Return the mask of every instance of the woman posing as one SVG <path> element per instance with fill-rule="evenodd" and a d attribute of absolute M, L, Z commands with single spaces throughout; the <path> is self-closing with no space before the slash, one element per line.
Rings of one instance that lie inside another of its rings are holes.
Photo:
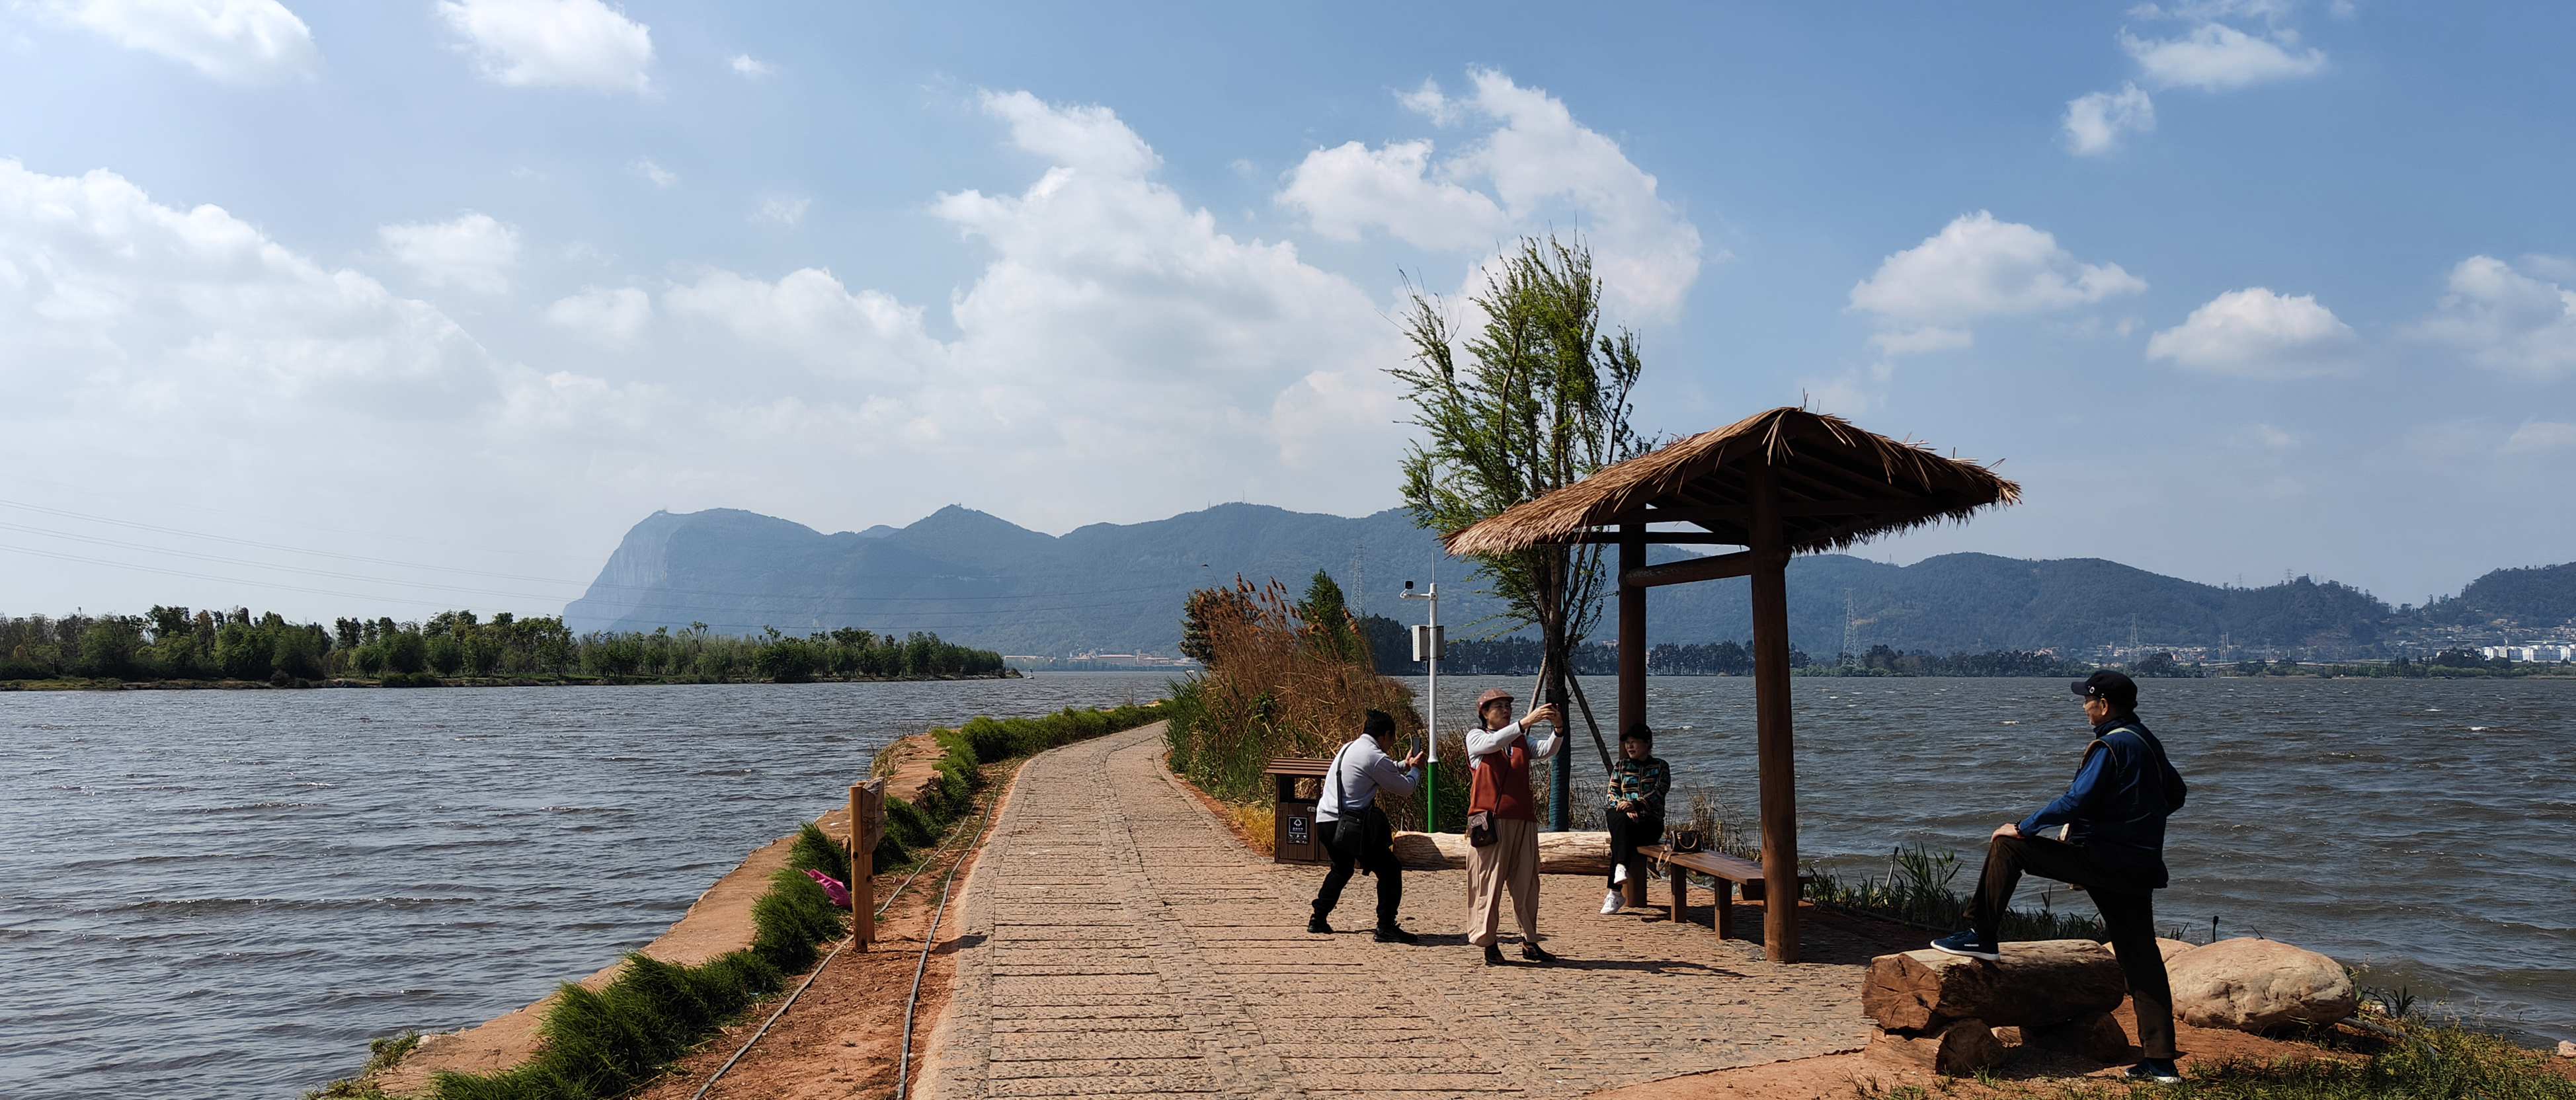
<path fill-rule="evenodd" d="M 1467 930 L 1469 942 L 1483 948 L 1485 965 L 1501 965 L 1504 959 L 1496 942 L 1502 892 L 1508 888 L 1522 938 L 1522 958 L 1546 964 L 1554 958 L 1538 945 L 1538 864 L 1536 804 L 1530 783 L 1530 763 L 1556 755 L 1565 740 L 1555 730 L 1559 715 L 1554 704 L 1542 704 L 1516 722 L 1510 720 L 1513 698 L 1501 689 L 1488 689 L 1477 700 L 1479 726 L 1465 735 L 1471 774 L 1468 867 L 1471 903 Z M 1549 723 L 1550 733 L 1534 742 L 1526 731 L 1532 723 Z M 1479 813 L 1492 833 L 1490 842 L 1475 844 Z"/>
<path fill-rule="evenodd" d="M 1638 845 L 1656 843 L 1663 833 L 1666 796 L 1670 786 L 1669 767 L 1652 753 L 1653 733 L 1643 722 L 1632 724 L 1620 737 L 1621 758 L 1608 780 L 1608 803 L 1605 814 L 1611 849 L 1611 869 L 1602 914 L 1616 914 L 1624 907 L 1621 884 L 1627 879 Z"/>

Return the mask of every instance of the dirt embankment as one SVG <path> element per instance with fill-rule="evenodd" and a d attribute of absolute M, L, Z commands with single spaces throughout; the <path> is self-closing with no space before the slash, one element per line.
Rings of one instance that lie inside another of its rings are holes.
<path fill-rule="evenodd" d="M 830 963 L 791 1010 L 709 1096 L 806 1096 L 803 1081 L 832 1096 L 891 1094 L 902 1008 L 932 909 L 953 855 L 920 872 L 880 919 L 878 942 L 867 952 L 849 951 Z M 786 861 L 795 833 L 758 848 L 704 892 L 668 931 L 640 950 L 650 958 L 695 965 L 750 945 L 753 935 L 751 907 Z M 396 1095 L 426 1093 L 434 1071 L 489 1073 L 516 1066 L 533 1056 L 539 1043 L 536 1026 L 557 998 L 551 994 L 531 1004 L 464 1030 L 426 1037 L 410 1055 L 374 1080 L 385 1092 Z M 776 1008 L 775 998 L 763 1002 L 640 1095 L 685 1098 Z M 913 800 L 923 784 L 936 782 L 939 750 L 926 734 L 902 738 L 879 755 L 875 773 L 888 779 L 889 795 Z M 934 957 L 922 981 L 921 1032 L 944 1004 L 953 963 L 944 952 Z M 835 838 L 848 836 L 848 811 L 845 803 L 816 816 L 817 824 Z M 623 966 L 622 961 L 581 978 L 578 984 L 595 990 L 608 985 Z M 873 891 L 880 904 L 907 880 L 904 875 L 877 875 Z M 1007 787 L 1007 776 L 995 776 L 995 790 Z M 882 1088 L 867 1083 L 880 1068 Z"/>

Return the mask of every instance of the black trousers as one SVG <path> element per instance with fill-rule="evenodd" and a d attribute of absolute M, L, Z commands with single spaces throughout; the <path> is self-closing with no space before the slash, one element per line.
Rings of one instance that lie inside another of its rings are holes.
<path fill-rule="evenodd" d="M 2169 979 L 2155 938 L 2151 889 L 2122 873 L 2096 865 L 2082 847 L 2047 838 L 1998 836 L 1990 844 L 1971 913 L 1977 932 L 1988 943 L 1997 943 L 2000 921 L 2024 873 L 2082 886 L 2100 912 L 2127 981 L 2138 1021 L 2139 1043 L 2145 1058 L 2170 1059 L 2176 1056 Z"/>
<path fill-rule="evenodd" d="M 1611 851 L 1612 872 L 1606 880 L 1610 888 L 1617 889 L 1619 885 L 1615 878 L 1618 869 L 1635 859 L 1637 846 L 1661 842 L 1663 831 L 1663 820 L 1642 809 L 1637 819 L 1630 820 L 1624 811 L 1613 808 L 1605 811 Z"/>
<path fill-rule="evenodd" d="M 1396 927 L 1402 895 L 1401 871 L 1390 848 L 1381 847 L 1362 851 L 1356 859 L 1335 844 L 1337 831 L 1343 827 L 1364 828 L 1366 823 L 1356 820 L 1318 823 L 1317 835 L 1331 859 L 1331 866 L 1313 903 L 1314 916 L 1319 919 L 1328 916 L 1336 906 L 1345 888 L 1356 872 L 1364 866 L 1377 879 L 1377 922 L 1380 927 Z M 1365 812 L 1382 815 L 1382 810 L 1372 806 Z M 1364 843 L 1360 847 L 1366 850 L 1374 847 Z"/>

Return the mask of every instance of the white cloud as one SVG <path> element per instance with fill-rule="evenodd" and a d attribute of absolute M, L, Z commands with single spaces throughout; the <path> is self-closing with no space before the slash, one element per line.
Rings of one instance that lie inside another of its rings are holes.
<path fill-rule="evenodd" d="M 2541 453 L 2576 450 L 2576 423 L 2541 421 L 2527 421 L 2518 427 L 2501 448 L 2507 454 Z"/>
<path fill-rule="evenodd" d="M 2448 294 L 2441 299 L 2435 314 L 2415 327 L 2414 333 L 2456 347 L 2479 365 L 2542 377 L 2553 376 L 2576 365 L 2576 292 L 2526 273 L 2501 260 L 2478 254 L 2456 264 L 2447 281 Z M 2542 257 L 2538 263 L 2527 257 L 2523 267 L 2547 272 L 2550 258 Z"/>
<path fill-rule="evenodd" d="M 485 78 L 507 85 L 585 87 L 608 91 L 643 92 L 649 88 L 648 69 L 654 53 L 648 28 L 599 0 L 440 0 L 436 10 L 473 48 Z"/>
<path fill-rule="evenodd" d="M 2134 84 L 2127 84 L 2118 92 L 2094 92 L 2069 102 L 2063 126 L 2070 148 L 2079 155 L 2100 155 L 2118 150 L 2122 134 L 2150 132 L 2156 128 L 2152 99 Z"/>
<path fill-rule="evenodd" d="M 1872 340 L 1886 353 L 1969 346 L 1968 325 L 1978 320 L 2071 308 L 2144 289 L 2146 284 L 2115 264 L 2080 263 L 2048 233 L 2024 224 L 1999 221 L 1986 210 L 1958 218 L 1916 247 L 1887 256 L 1872 276 L 1851 288 L 1849 309 L 1873 315 L 1882 332 Z"/>
<path fill-rule="evenodd" d="M 1275 201 L 1304 213 L 1319 234 L 1349 240 L 1376 226 L 1423 249 L 1490 249 L 1507 238 L 1574 222 L 1593 251 L 1597 269 L 1617 309 L 1662 318 L 1676 316 L 1703 262 L 1698 229 L 1657 193 L 1658 181 L 1629 160 L 1615 141 L 1577 122 L 1563 102 L 1536 88 L 1523 88 L 1498 71 L 1472 71 L 1473 94 L 1450 99 L 1432 82 L 1398 99 L 1441 126 L 1481 118 L 1495 126 L 1451 156 L 1435 160 L 1429 139 L 1390 143 L 1373 151 L 1358 141 L 1313 151 L 1290 173 Z"/>
<path fill-rule="evenodd" d="M 1381 226 L 1419 247 L 1446 249 L 1493 246 L 1507 236 L 1513 220 L 1489 196 L 1451 182 L 1429 178 L 1431 140 L 1390 143 L 1373 151 L 1357 141 L 1310 153 L 1291 174 L 1277 201 L 1305 211 L 1314 229 L 1328 238 L 1356 241 L 1366 227 Z"/>
<path fill-rule="evenodd" d="M 746 54 L 735 54 L 728 62 L 731 69 L 742 78 L 758 80 L 773 75 L 776 71 L 773 65 L 757 60 Z"/>
<path fill-rule="evenodd" d="M 258 84 L 311 75 L 320 58 L 307 25 L 277 0 L 68 0 L 51 5 L 50 14 L 63 21 L 100 33 L 124 46 L 157 54 L 188 64 L 206 76 L 229 83 Z"/>
<path fill-rule="evenodd" d="M 380 239 L 397 260 L 412 268 L 424 283 L 434 286 L 454 286 L 478 292 L 499 293 L 509 289 L 508 269 L 515 264 L 520 247 L 517 231 L 484 214 L 469 211 L 450 222 L 388 224 L 378 228 Z"/>
<path fill-rule="evenodd" d="M 2260 37 L 2217 22 L 2203 22 L 2176 38 L 2140 38 L 2123 31 L 2118 39 L 2150 82 L 2165 87 L 2186 86 L 2208 91 L 2229 90 L 2266 82 L 2312 75 L 2323 70 L 2328 60 L 2321 49 L 2296 50 L 2296 34 L 2276 27 Z"/>
<path fill-rule="evenodd" d="M 602 346 L 616 348 L 633 346 L 639 341 L 652 315 L 651 299 L 644 291 L 634 288 L 593 288 L 554 302 L 547 308 L 545 316 L 549 322 L 571 330 Z"/>
<path fill-rule="evenodd" d="M 810 205 L 810 199 L 804 198 L 789 199 L 772 198 L 765 201 L 747 219 L 755 223 L 794 226 L 800 224 Z"/>
<path fill-rule="evenodd" d="M 658 188 L 666 189 L 675 186 L 680 180 L 676 174 L 665 169 L 649 158 L 640 158 L 630 164 L 629 172 L 649 181 Z"/>
<path fill-rule="evenodd" d="M 398 479 L 404 492 L 335 497 L 334 524 L 410 531 L 414 510 L 485 518 L 516 546 L 607 547 L 627 524 L 657 508 L 741 507 L 829 524 L 904 520 L 958 500 L 1052 531 L 1103 520 L 1136 521 L 1237 498 L 1321 511 L 1390 504 L 1402 409 L 1382 369 L 1403 359 L 1387 302 L 1302 260 L 1294 244 L 1232 236 L 1160 177 L 1155 151 L 1110 111 L 1000 93 L 984 98 L 993 129 L 1037 162 L 1012 187 L 924 196 L 978 271 L 958 292 L 916 304 L 820 266 L 691 271 L 668 283 L 600 283 L 532 302 L 547 331 L 542 367 L 497 361 L 433 304 L 402 298 L 360 272 L 330 269 L 216 208 L 170 209 L 113 174 L 47 178 L 0 161 L 0 393 L 0 469 L 83 452 L 94 484 L 225 484 L 262 492 L 328 475 Z M 438 477 L 414 486 L 398 455 L 439 454 Z M 528 568 L 459 554 L 458 565 L 520 574 Z M 118 445 L 96 444 L 111 423 Z"/>
<path fill-rule="evenodd" d="M 76 404 L 99 410 L 91 422 L 125 423 L 144 436 L 163 420 L 238 417 L 265 424 L 283 409 L 363 408 L 388 416 L 431 415 L 462 380 L 477 377 L 489 364 L 483 350 L 435 306 L 395 296 L 363 273 L 323 268 L 213 205 L 183 211 L 156 203 L 140 188 L 110 171 L 65 178 L 31 172 L 15 160 L 0 160 L 0 388 L 13 394 L 11 421 Z"/>
<path fill-rule="evenodd" d="M 809 268 L 793 272 L 773 283 L 724 271 L 710 272 L 694 283 L 674 287 L 663 294 L 663 306 L 671 315 L 716 321 L 743 342 L 787 353 L 804 363 L 832 373 L 884 383 L 909 384 L 941 357 L 941 348 L 923 331 L 921 306 L 906 306 L 891 296 L 871 289 L 852 294 L 827 271 Z"/>
<path fill-rule="evenodd" d="M 2186 369 L 2255 378 L 2292 379 L 2336 373 L 2351 367 L 2360 348 L 2356 333 L 2310 295 L 2282 296 L 2259 286 L 2224 293 L 2193 311 L 2181 325 L 2152 335 L 2146 353 L 2149 359 L 2169 359 Z"/>

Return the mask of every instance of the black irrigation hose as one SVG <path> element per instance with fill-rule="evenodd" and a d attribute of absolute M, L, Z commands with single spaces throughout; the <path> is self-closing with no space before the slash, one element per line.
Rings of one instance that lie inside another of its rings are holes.
<path fill-rule="evenodd" d="M 929 956 L 935 947 L 937 929 L 945 911 L 956 874 L 964 863 L 963 853 L 953 862 L 944 882 L 941 898 L 925 937 L 906 1007 L 898 1056 L 898 1080 L 893 1100 L 907 1100 L 909 1055 L 919 991 Z M 1001 799 L 998 791 L 993 798 L 988 799 L 974 835 L 978 841 L 989 823 L 992 811 Z"/>
<path fill-rule="evenodd" d="M 799 986 L 746 1042 L 700 1086 L 690 1100 L 702 1100 L 717 1081 L 739 1061 L 785 1013 L 833 960 L 856 941 L 854 933 L 825 957 Z M 877 908 L 875 916 L 881 919 L 889 907 L 926 867 L 934 865 L 939 857 L 949 850 L 949 842 L 943 840 L 943 844 L 890 892 L 884 903 Z M 912 1007 L 908 1003 L 906 1017 L 907 1051 Z M 917 997 L 920 975 L 917 971 L 913 994 Z M 983 822 L 979 821 L 976 835 L 980 836 Z M 985 811 L 988 819 L 991 806 L 989 800 Z M 932 931 L 935 935 L 937 919 L 935 914 Z M 942 909 L 945 905 L 946 893 L 943 889 Z M 901 1097 L 900 1076 L 897 1097 Z M 952 865 L 950 879 L 955 873 Z M 927 956 L 927 939 L 924 960 Z"/>

